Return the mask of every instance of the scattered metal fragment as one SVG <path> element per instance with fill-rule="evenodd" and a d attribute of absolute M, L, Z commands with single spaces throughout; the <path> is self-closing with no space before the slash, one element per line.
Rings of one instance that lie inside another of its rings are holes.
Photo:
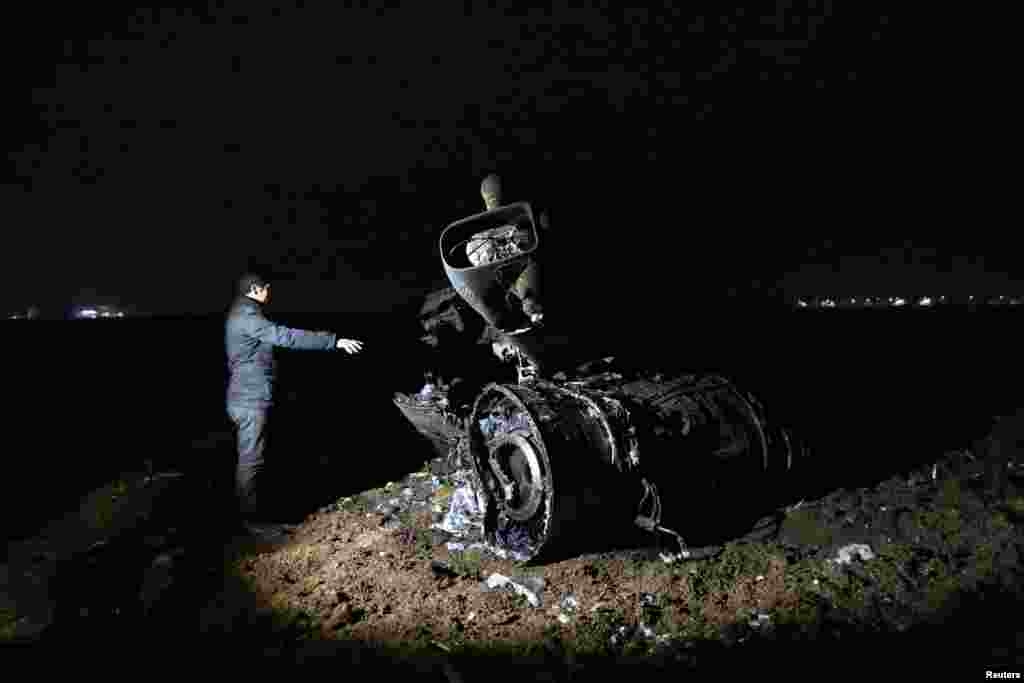
<path fill-rule="evenodd" d="M 524 596 L 532 607 L 542 607 L 542 600 L 539 593 L 543 590 L 543 578 L 539 582 L 539 590 L 536 584 L 531 587 L 524 585 L 528 579 L 521 579 L 517 581 L 497 573 L 493 573 L 482 583 L 482 588 L 487 591 L 498 589 L 512 588 L 516 593 Z"/>
<path fill-rule="evenodd" d="M 432 525 L 432 527 L 454 534 L 463 534 L 475 527 L 482 527 L 482 514 L 479 508 L 477 496 L 468 486 L 462 486 L 454 491 L 449 498 L 450 502 L 449 509 L 441 523 Z"/>
<path fill-rule="evenodd" d="M 874 559 L 875 555 L 869 546 L 865 544 L 850 544 L 839 549 L 838 554 L 834 562 L 838 564 L 843 565 L 851 563 L 855 557 L 863 561 L 869 561 Z"/>

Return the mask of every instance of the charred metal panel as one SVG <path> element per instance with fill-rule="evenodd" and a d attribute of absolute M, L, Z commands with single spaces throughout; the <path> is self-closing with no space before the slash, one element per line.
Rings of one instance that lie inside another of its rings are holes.
<path fill-rule="evenodd" d="M 455 413 L 446 410 L 446 404 L 433 400 L 421 399 L 417 396 L 397 393 L 393 401 L 403 415 L 423 437 L 427 439 L 437 456 L 447 457 L 465 432 Z"/>
<path fill-rule="evenodd" d="M 600 524 L 602 519 L 628 514 L 643 528 L 676 533 L 662 526 L 664 504 L 658 493 L 658 483 L 671 489 L 673 474 L 684 470 L 710 489 L 727 483 L 726 478 L 761 473 L 770 465 L 768 440 L 758 408 L 725 379 L 714 376 L 686 376 L 664 381 L 640 378 L 625 383 L 621 375 L 611 372 L 574 381 L 556 383 L 540 380 L 524 385 L 488 385 L 478 396 L 469 425 L 471 459 L 485 500 L 485 532 L 490 542 L 531 558 L 540 554 L 544 547 L 584 525 Z M 693 520 L 676 520 L 674 526 L 693 524 Z"/>
<path fill-rule="evenodd" d="M 530 317 L 540 306 L 540 271 L 535 256 L 538 244 L 538 236 L 532 211 L 528 203 L 522 202 L 501 207 L 452 223 L 442 232 L 439 242 L 442 260 L 447 276 L 456 292 L 490 325 L 500 331 L 511 331 L 531 325 Z M 485 260 L 474 255 L 489 244 L 495 245 Z M 516 233 L 515 239 L 496 234 L 507 228 Z"/>

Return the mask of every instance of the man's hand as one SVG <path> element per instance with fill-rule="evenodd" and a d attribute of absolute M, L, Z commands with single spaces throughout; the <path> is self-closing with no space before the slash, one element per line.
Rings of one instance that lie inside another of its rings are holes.
<path fill-rule="evenodd" d="M 346 339 L 338 339 L 336 343 L 336 349 L 343 349 L 350 354 L 358 353 L 362 348 L 362 342 L 356 340 Z"/>

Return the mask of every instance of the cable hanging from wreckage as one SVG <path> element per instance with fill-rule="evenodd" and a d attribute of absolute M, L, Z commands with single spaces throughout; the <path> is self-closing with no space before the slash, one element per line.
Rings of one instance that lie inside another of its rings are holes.
<path fill-rule="evenodd" d="M 448 406 L 442 408 L 443 429 L 425 425 L 428 415 L 400 402 L 399 406 L 422 433 L 447 438 L 452 456 L 469 465 L 482 509 L 486 542 L 528 559 L 536 559 L 563 541 L 579 536 L 599 519 L 623 519 L 653 533 L 668 535 L 679 545 L 679 558 L 694 556 L 678 529 L 693 522 L 679 513 L 687 507 L 675 496 L 666 516 L 663 484 L 676 478 L 683 463 L 691 483 L 685 489 L 702 488 L 709 496 L 725 492 L 732 481 L 752 481 L 792 469 L 794 453 L 785 430 L 768 429 L 760 402 L 721 376 L 688 374 L 667 379 L 657 374 L 626 377 L 606 360 L 605 371 L 556 380 L 545 377 L 538 344 L 524 343 L 543 339 L 537 228 L 529 202 L 501 206 L 497 198 L 482 191 L 488 210 L 448 225 L 438 241 L 445 271 L 455 292 L 493 329 L 504 334 L 493 350 L 503 360 L 517 362 L 518 383 L 488 383 L 478 394 L 460 431 L 455 429 Z"/>

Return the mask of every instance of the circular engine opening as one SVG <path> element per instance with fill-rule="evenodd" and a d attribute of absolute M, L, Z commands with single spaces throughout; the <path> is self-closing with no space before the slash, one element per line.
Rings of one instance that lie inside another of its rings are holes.
<path fill-rule="evenodd" d="M 540 455 L 528 436 L 520 431 L 497 436 L 489 446 L 489 459 L 490 469 L 496 478 L 501 489 L 501 508 L 509 518 L 519 521 L 528 521 L 537 513 L 545 491 L 544 476 Z"/>

